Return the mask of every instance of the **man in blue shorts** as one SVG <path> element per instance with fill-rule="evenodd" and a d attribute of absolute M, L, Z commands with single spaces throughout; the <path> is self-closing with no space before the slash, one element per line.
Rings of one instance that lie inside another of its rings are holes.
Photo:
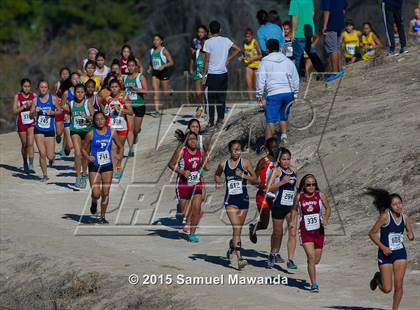
<path fill-rule="evenodd" d="M 280 124 L 280 129 L 281 135 L 280 139 L 283 146 L 288 146 L 287 133 L 287 124 L 289 111 L 295 97 L 299 90 L 299 76 L 296 67 L 292 61 L 279 51 L 280 48 L 278 40 L 271 39 L 266 42 L 268 54 L 261 60 L 259 68 L 257 72 L 256 91 L 256 95 L 259 106 L 263 106 L 263 95 L 266 90 L 267 93 L 265 111 L 266 122 L 265 135 L 266 140 L 273 136 L 275 132 L 277 124 Z"/>

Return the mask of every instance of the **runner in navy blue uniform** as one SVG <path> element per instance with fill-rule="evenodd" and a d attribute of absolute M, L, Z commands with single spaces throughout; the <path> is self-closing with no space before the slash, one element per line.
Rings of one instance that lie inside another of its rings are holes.
<path fill-rule="evenodd" d="M 407 253 L 403 242 L 405 229 L 407 233 L 408 240 L 414 240 L 413 228 L 411 220 L 408 215 L 403 214 L 403 207 L 402 198 L 396 193 L 391 194 L 383 189 L 368 188 L 366 194 L 372 196 L 374 199 L 373 203 L 380 213 L 379 218 L 369 232 L 369 237 L 378 247 L 378 263 L 380 272 L 376 272 L 370 283 L 371 290 L 375 290 L 378 286 L 383 293 L 390 293 L 393 287 L 392 280 L 394 276 L 394 283 L 393 310 L 397 310 L 401 301 L 403 294 L 403 284 L 405 272 L 407 265 Z"/>
<path fill-rule="evenodd" d="M 271 207 L 271 210 L 273 222 L 273 232 L 271 238 L 271 251 L 266 265 L 271 268 L 276 263 L 280 263 L 284 262 L 279 253 L 283 235 L 283 224 L 285 217 L 288 224 L 288 242 L 287 246 L 288 250 L 288 261 L 287 266 L 291 269 L 297 269 L 297 267 L 293 261 L 296 245 L 296 221 L 292 218 L 291 213 L 292 207 L 294 203 L 295 191 L 297 177 L 295 172 L 289 167 L 290 164 L 291 154 L 289 150 L 285 148 L 280 148 L 280 153 L 278 161 L 279 165 L 272 173 L 267 186 L 267 196 L 275 194 L 275 199 Z"/>
<path fill-rule="evenodd" d="M 257 177 L 251 164 L 248 160 L 241 157 L 242 146 L 239 140 L 233 140 L 229 142 L 230 159 L 226 160 L 221 160 L 215 173 L 216 190 L 220 188 L 222 184 L 222 174 L 225 173 L 226 191 L 224 202 L 225 208 L 233 229 L 233 235 L 228 248 L 227 255 L 229 260 L 234 251 L 238 261 L 238 269 L 240 270 L 247 265 L 247 261 L 241 257 L 240 251 L 241 249 L 241 230 L 246 218 L 249 206 L 249 198 L 247 190 L 247 180 L 253 183 L 257 181 Z"/>

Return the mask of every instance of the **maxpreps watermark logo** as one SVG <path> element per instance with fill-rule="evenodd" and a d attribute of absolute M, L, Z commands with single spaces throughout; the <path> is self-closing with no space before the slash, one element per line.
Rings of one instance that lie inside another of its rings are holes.
<path fill-rule="evenodd" d="M 195 106 L 185 104 L 176 109 L 167 110 L 162 116 L 144 124 L 136 148 L 136 157 L 124 160 L 124 176 L 120 182 L 113 184 L 110 194 L 110 200 L 106 217 L 110 224 L 106 225 L 96 225 L 95 217 L 89 214 L 90 192 L 86 198 L 78 224 L 75 229 L 75 235 L 146 235 L 173 236 L 182 234 L 182 224 L 179 217 L 177 219 L 176 176 L 167 165 L 177 145 L 173 134 L 177 128 L 185 130 L 188 122 L 195 114 Z M 341 82 L 341 78 L 331 85 L 326 86 L 323 82 L 324 74 L 312 74 L 304 89 L 290 107 L 289 124 L 289 135 L 293 166 L 302 176 L 301 168 L 307 172 L 315 173 L 322 186 L 322 190 L 329 196 L 333 211 L 332 220 L 329 226 L 329 235 L 345 235 L 344 228 L 322 159 L 321 146 L 328 126 L 329 120 Z M 239 138 L 245 145 L 243 156 L 250 159 L 249 152 L 254 152 L 264 138 L 264 130 L 265 118 L 256 105 L 239 98 L 247 96 L 242 92 L 231 92 L 227 95 L 233 98 L 228 105 L 230 109 L 225 116 L 224 124 L 205 134 L 210 140 L 209 148 L 211 161 L 209 171 L 204 173 L 204 178 L 207 196 L 202 205 L 203 214 L 197 233 L 201 235 L 231 235 L 231 226 L 226 214 L 223 202 L 225 188 L 216 190 L 213 179 L 215 168 L 221 159 L 228 159 L 227 143 L 231 140 Z M 255 201 L 256 187 L 248 184 L 250 206 L 245 224 L 258 221 L 259 214 Z M 258 235 L 271 234 L 271 231 L 260 231 Z M 182 92 L 188 97 L 191 91 Z M 309 168 L 305 162 L 310 162 Z"/>

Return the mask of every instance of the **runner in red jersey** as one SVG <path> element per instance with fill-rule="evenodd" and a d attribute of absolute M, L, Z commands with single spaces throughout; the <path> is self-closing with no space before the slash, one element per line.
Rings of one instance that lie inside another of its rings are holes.
<path fill-rule="evenodd" d="M 331 209 L 326 195 L 320 191 L 315 176 L 311 174 L 307 174 L 302 179 L 299 186 L 298 194 L 298 198 L 295 202 L 295 207 L 292 213 L 292 217 L 294 220 L 297 212 L 299 212 L 299 232 L 301 243 L 307 256 L 307 267 L 311 283 L 311 290 L 316 292 L 320 291 L 316 279 L 316 266 L 320 261 L 325 239 L 325 234 L 324 229 L 327 224 L 331 214 Z"/>
<path fill-rule="evenodd" d="M 259 213 L 259 220 L 257 224 L 251 223 L 249 226 L 249 237 L 252 243 L 257 243 L 257 236 L 256 232 L 259 230 L 263 230 L 267 228 L 269 223 L 270 217 L 270 208 L 273 201 L 273 197 L 266 196 L 266 185 L 269 178 L 274 167 L 273 162 L 277 161 L 279 149 L 279 145 L 277 139 L 273 137 L 267 140 L 265 144 L 265 148 L 268 152 L 268 154 L 259 160 L 255 170 L 256 175 L 259 176 L 259 187 L 256 196 L 256 202 Z"/>
<path fill-rule="evenodd" d="M 117 145 L 114 145 L 112 150 L 113 154 L 114 177 L 120 179 L 122 176 L 122 169 L 121 164 L 124 153 L 124 145 L 126 141 L 129 128 L 128 129 L 127 115 L 132 115 L 133 113 L 130 100 L 127 97 L 125 93 L 121 91 L 119 81 L 114 79 L 109 82 L 110 95 L 105 98 L 106 103 L 103 110 L 107 118 L 107 126 L 110 127 L 113 133 L 115 132 L 118 140 L 123 147 L 119 149 Z"/>
<path fill-rule="evenodd" d="M 198 135 L 190 131 L 186 137 L 185 146 L 181 148 L 176 149 L 168 165 L 169 168 L 178 174 L 176 185 L 176 194 L 181 206 L 182 214 L 187 218 L 187 222 L 190 226 L 190 231 L 188 237 L 188 241 L 193 242 L 198 242 L 199 240 L 195 233 L 200 219 L 202 199 L 203 181 L 200 171 L 203 166 L 206 170 L 204 155 L 200 148 L 197 147 Z"/>
<path fill-rule="evenodd" d="M 19 137 L 21 141 L 21 151 L 23 162 L 24 172 L 34 172 L 33 167 L 34 150 L 33 146 L 34 142 L 34 129 L 35 123 L 33 118 L 31 118 L 30 109 L 34 101 L 35 97 L 34 93 L 31 92 L 31 81 L 28 79 L 22 79 L 21 84 L 21 91 L 15 95 L 13 105 L 13 112 L 17 114 L 16 121 L 17 130 Z M 27 162 L 29 157 L 29 163 Z"/>

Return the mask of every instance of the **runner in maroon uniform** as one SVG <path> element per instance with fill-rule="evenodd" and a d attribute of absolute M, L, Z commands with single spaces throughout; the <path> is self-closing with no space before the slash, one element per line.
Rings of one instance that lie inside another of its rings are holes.
<path fill-rule="evenodd" d="M 21 91 L 15 95 L 13 105 L 13 112 L 17 115 L 16 122 L 17 130 L 19 137 L 21 141 L 21 152 L 23 160 L 23 165 L 25 172 L 33 172 L 33 166 L 34 150 L 33 146 L 34 142 L 34 126 L 35 124 L 34 119 L 31 118 L 30 113 L 30 109 L 34 100 L 35 96 L 31 91 L 31 81 L 28 79 L 22 79 L 21 84 Z M 29 158 L 29 164 L 28 161 L 28 156 Z"/>
<path fill-rule="evenodd" d="M 188 237 L 188 241 L 193 242 L 198 242 L 199 240 L 195 233 L 198 224 L 200 219 L 202 199 L 203 184 L 202 177 L 200 174 L 200 170 L 204 165 L 204 155 L 199 147 L 197 147 L 197 134 L 191 131 L 186 137 L 185 147 L 181 148 L 177 148 L 174 153 L 168 165 L 169 168 L 178 174 L 176 185 L 176 194 L 181 206 L 182 214 L 187 218 L 187 222 L 190 226 L 190 231 Z"/>
<path fill-rule="evenodd" d="M 295 207 L 292 214 L 293 221 L 295 220 L 296 212 L 299 212 L 299 232 L 301 243 L 307 256 L 307 267 L 311 283 L 311 290 L 315 292 L 320 290 L 316 281 L 316 266 L 320 261 L 325 239 L 324 229 L 327 224 L 331 214 L 331 209 L 326 195 L 320 191 L 315 176 L 311 174 L 307 174 L 302 179 L 299 185 L 298 198 L 295 202 Z"/>

